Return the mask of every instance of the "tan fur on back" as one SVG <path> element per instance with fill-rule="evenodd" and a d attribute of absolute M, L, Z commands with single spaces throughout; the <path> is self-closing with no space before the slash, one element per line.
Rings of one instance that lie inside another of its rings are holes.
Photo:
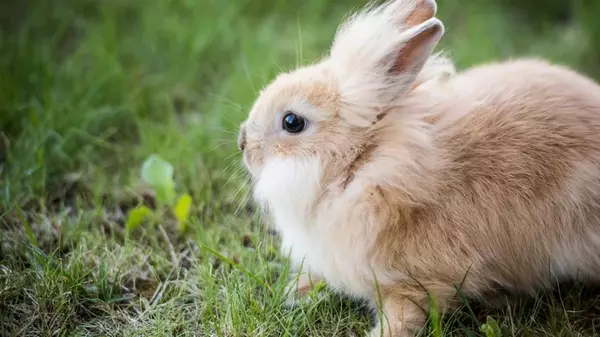
<path fill-rule="evenodd" d="M 427 309 L 427 291 L 437 296 L 444 309 L 451 309 L 456 299 L 455 287 L 461 286 L 466 295 L 484 299 L 497 288 L 530 293 L 566 279 L 600 280 L 600 85 L 574 71 L 540 60 L 528 59 L 481 65 L 456 74 L 451 62 L 440 53 L 428 58 L 416 74 L 388 72 L 394 60 L 385 55 L 410 48 L 413 27 L 437 27 L 431 0 L 392 1 L 385 7 L 351 17 L 338 33 L 330 56 L 318 63 L 280 76 L 262 92 L 244 125 L 245 163 L 255 179 L 255 198 L 271 216 L 296 267 L 303 263 L 310 272 L 347 294 L 377 301 L 374 275 L 381 289 L 387 320 L 386 336 L 407 336 L 424 324 L 425 315 L 415 304 Z M 303 115 L 309 124 L 305 132 L 291 136 L 281 129 L 281 117 L 288 110 Z"/>

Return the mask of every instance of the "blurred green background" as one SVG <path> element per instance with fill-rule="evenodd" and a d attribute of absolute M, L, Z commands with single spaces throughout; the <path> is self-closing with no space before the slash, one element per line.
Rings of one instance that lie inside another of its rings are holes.
<path fill-rule="evenodd" d="M 198 178 L 211 176 L 209 171 L 223 168 L 221 151 L 207 151 L 217 146 L 230 154 L 235 131 L 259 89 L 281 69 L 286 70 L 325 53 L 338 23 L 347 12 L 361 5 L 366 1 L 202 0 L 28 0 L 3 3 L 0 8 L 0 73 L 1 186 L 3 204 L 25 203 L 33 198 L 50 194 L 63 182 L 65 173 L 78 172 L 87 183 L 102 189 L 130 183 L 132 178 L 128 170 L 151 152 L 161 152 L 182 171 L 182 183 L 197 194 L 218 182 Z M 439 0 L 439 17 L 446 24 L 447 32 L 440 48 L 448 50 L 460 69 L 482 62 L 520 56 L 538 56 L 569 65 L 596 78 L 600 77 L 600 19 L 600 0 Z"/>
<path fill-rule="evenodd" d="M 188 335 L 192 336 L 337 335 L 369 328 L 368 316 L 343 301 L 323 300 L 291 310 L 282 310 L 285 257 L 278 256 L 275 241 L 246 206 L 246 179 L 235 144 L 239 126 L 260 89 L 278 73 L 305 64 L 326 52 L 339 23 L 349 12 L 367 3 L 359 0 L 24 0 L 0 2 L 0 336 L 128 335 L 153 336 Z M 600 80 L 600 0 L 438 0 L 438 16 L 446 25 L 446 34 L 439 48 L 447 51 L 460 69 L 481 63 L 523 56 L 543 57 L 568 66 Z M 140 201 L 140 165 L 150 154 L 158 154 L 173 164 L 178 193 L 190 193 L 194 200 L 189 234 L 179 235 L 169 219 L 142 228 L 128 239 L 122 237 L 126 213 Z M 559 302 L 546 301 L 493 313 L 506 335 L 567 336 L 597 335 L 599 299 L 579 294 Z M 443 333 L 461 336 L 476 336 L 487 317 L 468 310 L 457 313 Z"/>

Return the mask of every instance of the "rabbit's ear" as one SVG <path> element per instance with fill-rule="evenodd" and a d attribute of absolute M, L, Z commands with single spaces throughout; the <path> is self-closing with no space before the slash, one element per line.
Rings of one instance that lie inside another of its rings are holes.
<path fill-rule="evenodd" d="M 437 11 L 437 6 L 435 0 L 417 0 L 414 6 L 410 12 L 408 12 L 402 23 L 403 26 L 408 27 L 413 27 L 417 26 L 434 17 Z"/>
<path fill-rule="evenodd" d="M 404 41 L 403 45 L 389 56 L 393 58 L 390 71 L 394 75 L 399 75 L 403 74 L 411 77 L 415 76 L 421 69 L 429 57 L 441 38 L 444 32 L 444 27 L 441 21 L 435 18 L 429 18 L 428 20 L 404 32 Z"/>
<path fill-rule="evenodd" d="M 380 7 L 370 7 L 352 16 L 341 25 L 334 40 L 327 65 L 336 81 L 345 106 L 345 111 L 352 111 L 356 114 L 368 113 L 364 107 L 374 107 L 378 109 L 382 106 L 387 106 L 401 97 L 403 93 L 409 90 L 420 75 L 434 49 L 444 33 L 444 27 L 441 21 L 434 17 L 436 12 L 436 3 L 432 0 L 393 0 Z M 438 69 L 431 69 L 426 76 L 432 76 Z M 361 116 L 363 120 L 370 121 L 373 116 Z M 440 71 L 445 71 L 446 67 L 439 67 Z"/>
<path fill-rule="evenodd" d="M 367 7 L 367 9 L 352 16 L 342 24 L 337 33 L 331 49 L 331 58 L 343 72 L 356 72 L 371 73 L 376 72 L 383 76 L 396 75 L 406 75 L 411 78 L 410 74 L 403 71 L 418 72 L 429 55 L 440 39 L 444 32 L 444 28 L 442 22 L 434 17 L 437 9 L 435 0 L 393 0 L 379 7 Z"/>
<path fill-rule="evenodd" d="M 390 70 L 391 74 L 404 74 L 410 77 L 411 73 L 418 73 L 444 33 L 444 27 L 441 21 L 434 17 L 437 11 L 437 6 L 435 0 L 411 0 L 412 6 L 408 6 L 409 10 L 405 11 L 401 10 L 402 6 L 395 9 L 400 12 L 400 22 L 396 23 L 403 29 L 403 46 L 398 50 L 394 50 L 390 56 L 395 59 Z M 397 0 L 395 6 L 400 6 L 404 4 L 402 0 Z"/>

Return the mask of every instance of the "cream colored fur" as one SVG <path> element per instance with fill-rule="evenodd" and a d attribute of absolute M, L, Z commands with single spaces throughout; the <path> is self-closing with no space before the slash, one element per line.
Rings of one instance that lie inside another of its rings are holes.
<path fill-rule="evenodd" d="M 444 32 L 443 24 L 435 18 L 436 6 L 432 0 L 396 0 L 379 7 L 370 7 L 350 17 L 339 29 L 329 55 L 318 63 L 280 75 L 261 93 L 240 131 L 239 143 L 244 152 L 244 161 L 254 180 L 254 197 L 271 217 L 282 236 L 284 253 L 290 252 L 291 262 L 344 293 L 369 300 L 378 306 L 376 288 L 380 289 L 386 321 L 384 336 L 409 336 L 424 325 L 428 304 L 427 292 L 436 297 L 445 311 L 456 305 L 456 286 L 469 296 L 484 299 L 499 286 L 515 292 L 534 292 L 564 279 L 600 280 L 600 86 L 589 79 L 566 68 L 531 58 L 483 65 L 457 73 L 444 55 L 431 53 Z M 307 128 L 297 135 L 282 130 L 282 118 L 288 110 L 306 118 Z M 298 289 L 307 289 L 306 277 L 302 278 Z M 378 335 L 378 326 L 370 333 Z"/>

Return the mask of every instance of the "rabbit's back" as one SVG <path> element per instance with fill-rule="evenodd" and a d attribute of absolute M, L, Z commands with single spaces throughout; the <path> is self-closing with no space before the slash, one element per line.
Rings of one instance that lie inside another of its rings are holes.
<path fill-rule="evenodd" d="M 528 60 L 478 67 L 459 75 L 447 85 L 453 99 L 445 103 L 449 119 L 440 123 L 436 141 L 445 156 L 439 179 L 440 186 L 438 202 L 419 208 L 413 219 L 421 224 L 428 239 L 437 237 L 444 241 L 433 240 L 438 244 L 447 246 L 448 263 L 455 266 L 457 259 L 467 262 L 475 278 L 487 286 L 494 283 L 524 291 L 533 290 L 540 284 L 552 282 L 552 277 L 571 278 L 577 276 L 600 277 L 600 87 L 592 81 L 566 69 L 537 61 Z M 449 268 L 449 276 L 458 269 Z"/>
<path fill-rule="evenodd" d="M 465 102 L 447 102 L 448 106 L 456 106 L 462 109 L 451 123 L 441 125 L 437 133 L 438 146 L 445 148 L 447 156 L 445 163 L 450 180 L 469 181 L 472 188 L 481 188 L 488 191 L 496 189 L 532 199 L 552 190 L 563 192 L 572 189 L 568 182 L 578 177 L 577 171 L 584 170 L 587 176 L 591 167 L 600 167 L 600 86 L 589 80 L 568 70 L 536 61 L 515 61 L 515 62 L 476 68 L 458 77 L 456 85 L 464 96 L 456 95 L 454 99 Z M 464 91 L 463 81 L 469 81 L 470 88 Z"/>

